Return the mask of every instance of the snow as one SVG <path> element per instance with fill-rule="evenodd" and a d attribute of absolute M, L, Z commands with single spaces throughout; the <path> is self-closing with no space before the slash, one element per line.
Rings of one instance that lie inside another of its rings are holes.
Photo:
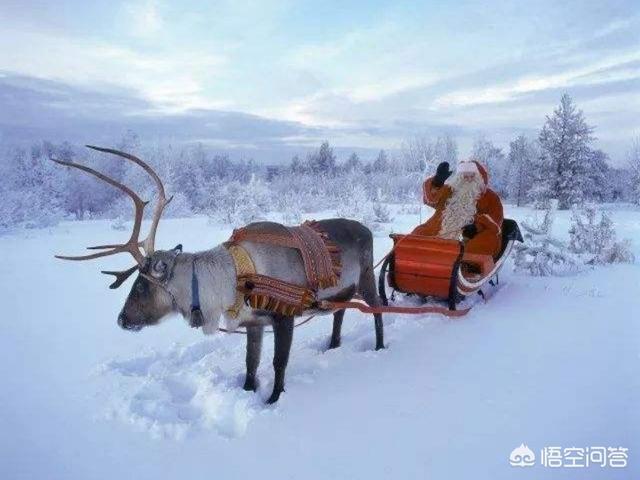
<path fill-rule="evenodd" d="M 87 245 L 118 239 L 124 233 L 112 230 L 109 221 L 68 222 L 54 228 L 0 237 L 0 247 L 6 254 L 0 268 L 5 316 L 0 326 L 0 385 L 0 479 L 231 478 L 379 479 L 386 478 L 631 478 L 639 473 L 640 329 L 634 313 L 639 307 L 640 265 L 603 265 L 574 276 L 537 278 L 512 273 L 510 264 L 501 276 L 503 288 L 461 320 L 432 315 L 416 317 L 385 315 L 386 350 L 374 352 L 373 318 L 356 312 L 346 313 L 342 348 L 326 351 L 332 318 L 321 317 L 295 331 L 285 393 L 274 407 L 263 404 L 272 386 L 272 337 L 266 336 L 259 376 L 261 383 L 257 394 L 242 391 L 245 340 L 241 334 L 206 337 L 176 317 L 136 334 L 117 328 L 116 317 L 130 286 L 108 291 L 109 278 L 98 273 L 100 269 L 129 266 L 127 257 L 75 264 L 53 260 L 53 253 L 78 253 Z M 516 470 L 508 464 L 509 453 L 523 442 L 536 452 L 544 446 L 620 446 L 630 448 L 628 468 L 550 469 L 539 466 Z M 229 237 L 230 228 L 201 218 L 163 220 L 158 241 L 167 248 L 182 242 L 186 250 L 203 250 Z M 619 239 L 631 238 L 633 252 L 640 258 L 640 210 L 610 208 Z M 388 230 L 408 231 L 419 215 L 399 214 L 395 207 L 395 221 L 375 233 L 376 260 L 389 248 Z M 558 212 L 553 233 L 567 240 L 571 212 Z M 528 209 L 507 206 L 507 215 L 520 221 L 533 213 Z"/>

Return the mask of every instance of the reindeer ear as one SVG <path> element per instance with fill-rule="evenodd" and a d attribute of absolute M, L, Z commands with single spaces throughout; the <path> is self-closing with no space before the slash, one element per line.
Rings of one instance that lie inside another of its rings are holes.
<path fill-rule="evenodd" d="M 180 244 L 176 245 L 173 249 L 174 251 L 182 253 L 181 252 L 183 251 L 183 247 L 182 244 Z"/>

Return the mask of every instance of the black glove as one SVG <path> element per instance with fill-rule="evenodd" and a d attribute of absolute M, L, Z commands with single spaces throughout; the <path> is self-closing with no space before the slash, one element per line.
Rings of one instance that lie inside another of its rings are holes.
<path fill-rule="evenodd" d="M 477 235 L 478 231 L 478 230 L 475 224 L 469 224 L 465 226 L 464 226 L 462 230 L 462 232 L 463 236 L 469 239 L 471 239 Z"/>
<path fill-rule="evenodd" d="M 452 173 L 449 169 L 449 163 L 445 161 L 440 163 L 437 168 L 436 173 L 432 181 L 432 185 L 436 187 L 442 187 L 444 183 L 449 177 Z"/>

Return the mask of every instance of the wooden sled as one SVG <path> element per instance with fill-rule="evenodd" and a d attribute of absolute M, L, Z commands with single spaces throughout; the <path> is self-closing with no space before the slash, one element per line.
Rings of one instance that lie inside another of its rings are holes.
<path fill-rule="evenodd" d="M 502 227 L 502 244 L 500 252 L 496 257 L 465 253 L 463 241 L 447 240 L 413 234 L 394 234 L 390 235 L 394 242 L 393 251 L 382 264 L 378 280 L 379 294 L 384 305 L 388 305 L 388 298 L 386 292 L 386 282 L 394 291 L 439 299 L 447 301 L 449 310 L 454 311 L 458 302 L 466 296 L 476 293 L 483 295 L 482 288 L 494 279 L 510 254 L 515 241 L 523 241 L 518 225 L 514 220 L 504 219 Z"/>

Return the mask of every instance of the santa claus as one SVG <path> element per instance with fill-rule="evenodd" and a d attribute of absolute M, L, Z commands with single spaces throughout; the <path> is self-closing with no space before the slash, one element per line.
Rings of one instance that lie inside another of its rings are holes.
<path fill-rule="evenodd" d="M 435 213 L 423 224 L 417 227 L 412 233 L 416 234 L 455 240 L 464 240 L 466 252 L 496 256 L 501 249 L 501 230 L 503 218 L 503 207 L 498 195 L 488 187 L 488 175 L 486 169 L 477 161 L 464 161 L 459 164 L 455 175 L 450 171 L 448 162 L 441 162 L 434 176 L 426 180 L 423 186 L 423 194 L 424 203 L 436 209 Z"/>

